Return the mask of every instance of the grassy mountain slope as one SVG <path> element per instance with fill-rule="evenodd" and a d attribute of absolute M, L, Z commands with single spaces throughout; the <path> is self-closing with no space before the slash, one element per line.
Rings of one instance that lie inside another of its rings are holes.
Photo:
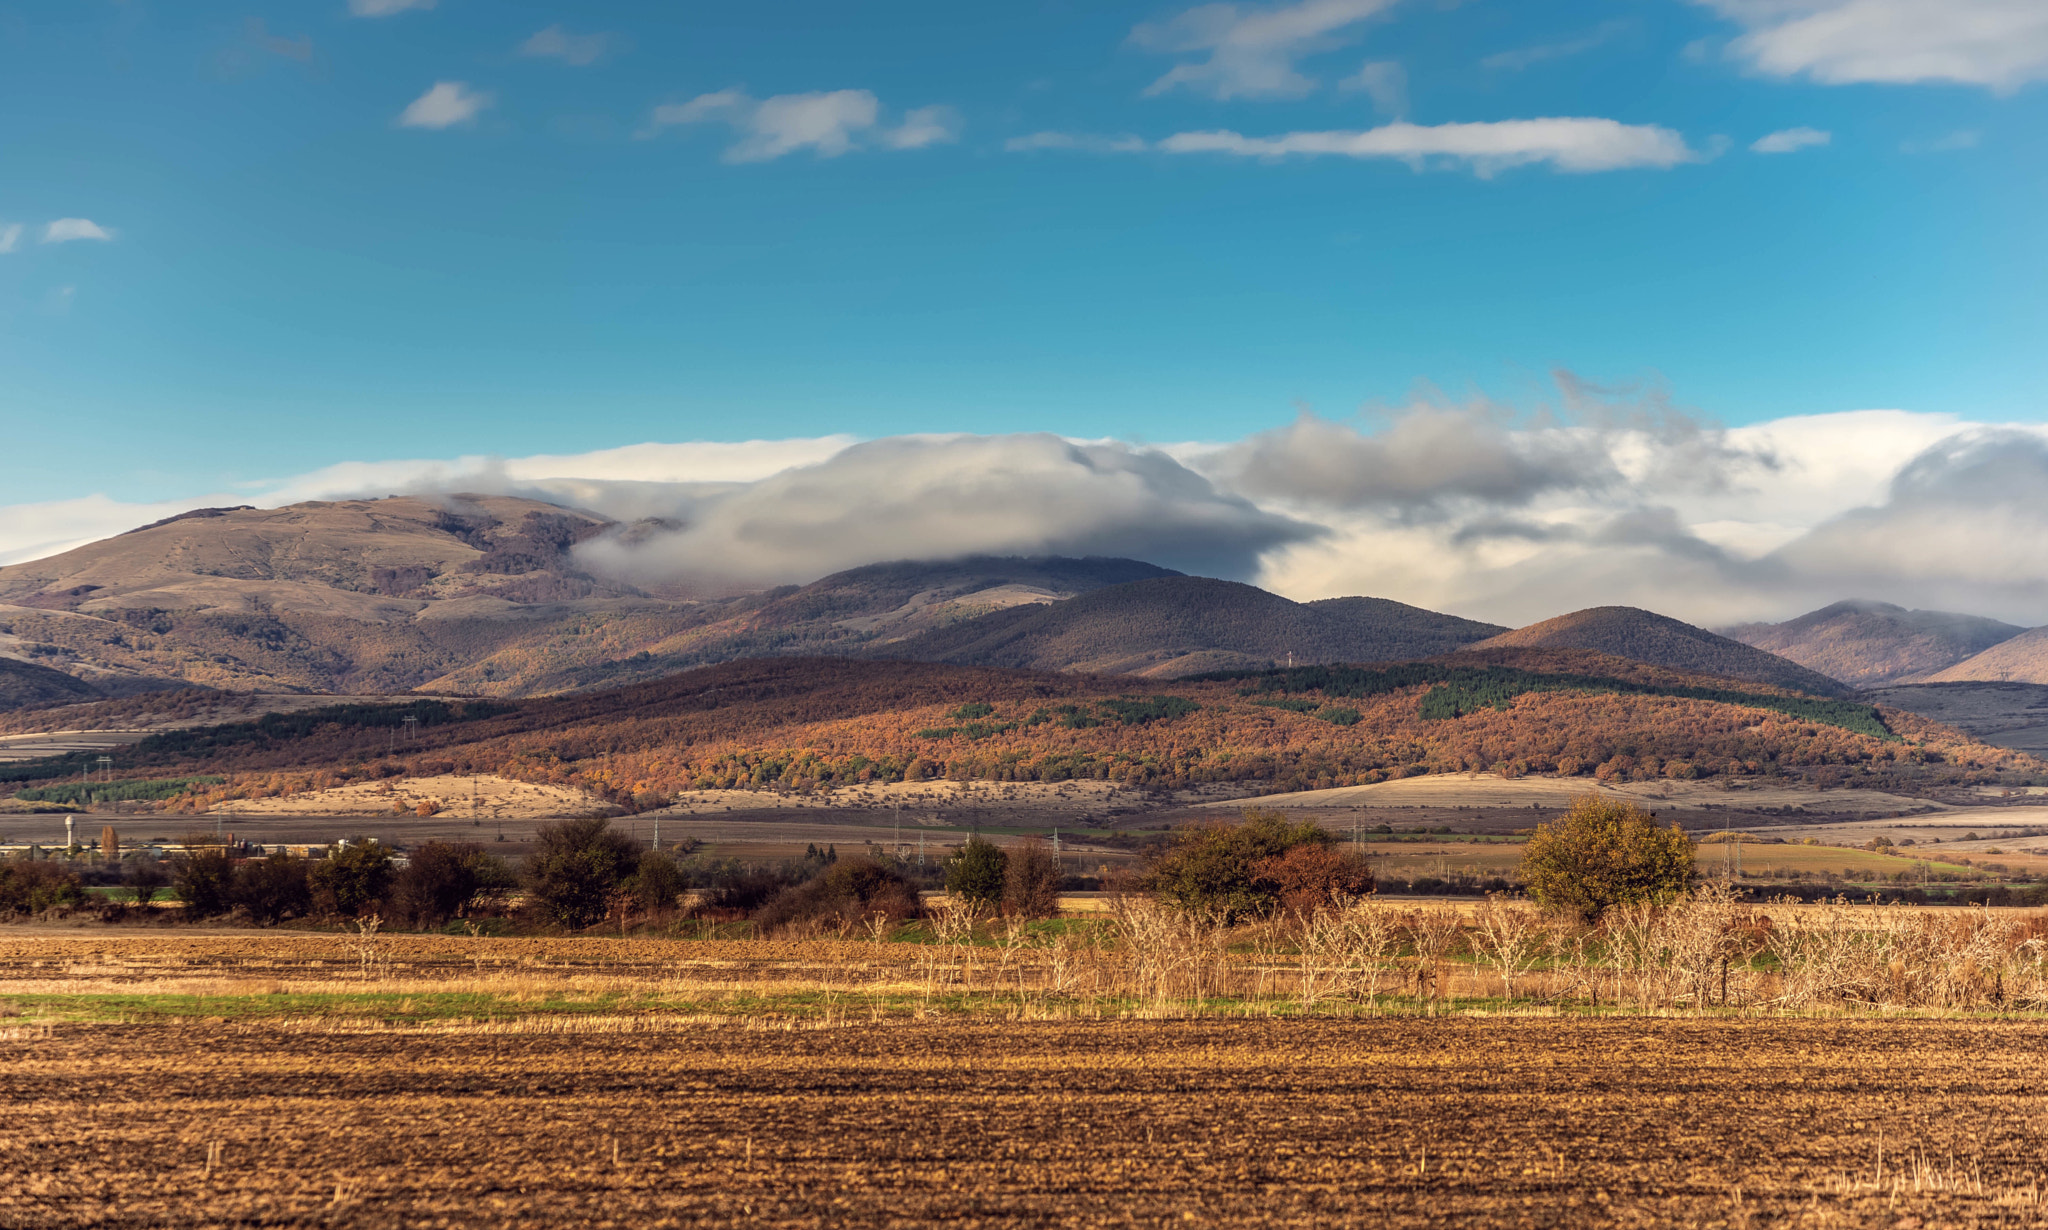
<path fill-rule="evenodd" d="M 2015 682 L 2048 684 L 2048 626 L 2022 632 L 1963 661 L 1928 675 L 1923 682 Z"/>
<path fill-rule="evenodd" d="M 230 780 L 186 799 L 252 797 L 406 773 L 489 772 L 581 789 L 630 806 L 658 806 L 677 790 L 718 786 L 791 788 L 936 777 L 1050 781 L 1089 777 L 1157 787 L 1229 780 L 1285 791 L 1467 769 L 1639 779 L 1759 774 L 1898 789 L 1939 782 L 2013 783 L 2048 774 L 2048 765 L 1901 712 L 1731 688 L 1726 679 L 1671 675 L 1674 687 L 1617 688 L 1597 677 L 1549 680 L 1551 687 L 1428 663 L 1388 670 L 1304 668 L 1216 680 L 1135 681 L 1081 675 L 840 658 L 750 659 L 623 688 L 518 702 L 434 701 L 273 715 L 251 723 L 166 731 L 116 753 L 117 772 L 132 778 L 222 773 Z M 0 781 L 27 785 L 77 772 L 62 758 L 0 768 Z M 1508 683 L 1469 707 L 1431 704 L 1445 684 Z M 422 719 L 413 747 L 395 762 L 387 754 L 390 730 L 408 713 Z"/>
<path fill-rule="evenodd" d="M 1721 634 L 1858 687 L 1876 687 L 1925 679 L 2020 634 L 2024 629 L 1992 619 L 1945 612 L 1911 610 L 1882 602 L 1844 601 L 1782 623 L 1751 623 L 1721 630 Z"/>
<path fill-rule="evenodd" d="M 1598 607 L 1571 613 L 1496 636 L 1477 645 L 1474 649 L 1509 648 L 1585 649 L 1676 669 L 1792 689 L 1822 696 L 1842 696 L 1854 691 L 1845 684 L 1780 657 L 1665 616 L 1630 607 Z"/>
<path fill-rule="evenodd" d="M 889 646 L 888 655 L 927 661 L 1020 668 L 1142 674 L 1159 678 L 1284 661 L 1291 652 L 1296 662 L 1388 661 L 1442 654 L 1493 634 L 1498 628 L 1381 599 L 1350 598 L 1300 604 L 1249 585 L 1198 577 L 1168 577 L 1105 588 L 1058 605 L 1012 610 Z"/>

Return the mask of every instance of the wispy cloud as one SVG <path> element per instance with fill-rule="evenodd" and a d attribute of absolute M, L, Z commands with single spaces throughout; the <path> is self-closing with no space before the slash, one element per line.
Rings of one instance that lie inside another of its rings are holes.
<path fill-rule="evenodd" d="M 1901 143 L 1900 148 L 1902 152 L 1910 154 L 1923 154 L 1953 152 L 1977 148 L 1981 144 L 1982 132 L 1972 129 L 1961 129 L 1931 140 L 1909 140 Z"/>
<path fill-rule="evenodd" d="M 719 121 L 735 129 L 741 137 L 723 156 L 727 162 L 767 161 L 807 149 L 822 157 L 838 157 L 872 142 L 886 148 L 912 150 L 957 139 L 961 120 L 951 108 L 936 106 L 914 109 L 897 126 L 883 125 L 881 103 L 870 90 L 846 90 L 779 95 L 758 101 L 739 89 L 729 89 L 654 108 L 643 136 L 652 136 L 669 127 Z"/>
<path fill-rule="evenodd" d="M 1133 135 L 1112 135 L 1042 131 L 1008 139 L 1004 147 L 1007 152 L 1072 151 L 1096 153 L 1133 153 L 1145 151 L 1149 146 L 1145 140 Z"/>
<path fill-rule="evenodd" d="M 1483 177 L 1514 166 L 1545 163 L 1565 172 L 1594 172 L 1643 167 L 1666 168 L 1701 159 L 1676 131 L 1653 125 L 1629 125 L 1605 118 L 1563 117 L 1425 126 L 1400 121 L 1364 131 L 1293 132 L 1271 137 L 1248 137 L 1229 130 L 1179 133 L 1158 143 L 1158 149 L 1177 154 L 1216 153 L 1249 157 L 1326 156 L 1400 159 L 1419 169 L 1435 161 L 1467 166 Z"/>
<path fill-rule="evenodd" d="M 1340 47 L 1350 40 L 1352 28 L 1392 7 L 1398 0 L 1302 0 L 1268 8 L 1216 2 L 1187 10 L 1163 22 L 1140 24 L 1129 35 L 1132 44 L 1150 51 L 1178 55 L 1207 53 L 1205 58 L 1177 65 L 1150 85 L 1144 93 L 1154 95 L 1182 87 L 1223 99 L 1246 97 L 1299 97 L 1312 91 L 1318 82 L 1297 70 L 1298 62 L 1307 55 Z"/>
<path fill-rule="evenodd" d="M 1770 133 L 1756 140 L 1748 147 L 1754 152 L 1764 154 L 1789 154 L 1806 148 L 1828 145 L 1831 141 L 1831 132 L 1800 126 Z"/>
<path fill-rule="evenodd" d="M 386 17 L 410 10 L 425 10 L 434 8 L 437 0 L 349 0 L 349 12 L 355 17 Z"/>
<path fill-rule="evenodd" d="M 22 236 L 24 228 L 21 224 L 13 224 L 0 225 L 0 254 L 7 254 L 15 251 Z"/>
<path fill-rule="evenodd" d="M 88 219 L 80 218 L 62 218 L 50 222 L 45 225 L 41 240 L 44 244 L 61 243 L 82 240 L 107 241 L 113 238 L 113 232 Z"/>
<path fill-rule="evenodd" d="M 1599 47 L 1629 29 L 1631 24 L 1628 20 L 1618 19 L 1602 23 L 1584 34 L 1565 40 L 1510 50 L 1487 56 L 1480 61 L 1482 66 L 1491 69 L 1513 71 L 1524 69 L 1537 63 L 1571 57 Z"/>
<path fill-rule="evenodd" d="M 1405 117 L 1408 107 L 1408 78 L 1405 70 L 1398 62 L 1388 61 L 1367 62 L 1354 74 L 1338 83 L 1341 90 L 1365 92 L 1372 100 L 1377 111 L 1384 115 L 1395 118 Z"/>
<path fill-rule="evenodd" d="M 520 45 L 520 54 L 529 57 L 559 59 L 570 65 L 580 67 L 589 66 L 602 57 L 611 46 L 611 36 L 604 33 L 570 34 L 562 25 L 556 24 L 536 32 Z"/>
<path fill-rule="evenodd" d="M 2048 79 L 2048 5 L 2038 0 L 1695 0 L 1746 28 L 1729 50 L 1759 71 L 1774 76 L 1805 76 L 1827 84 L 1953 82 L 2010 92 L 2033 80 Z"/>
<path fill-rule="evenodd" d="M 473 121 L 479 113 L 494 101 L 490 93 L 473 90 L 464 82 L 443 81 L 437 83 L 407 106 L 397 120 L 399 126 L 439 130 Z"/>

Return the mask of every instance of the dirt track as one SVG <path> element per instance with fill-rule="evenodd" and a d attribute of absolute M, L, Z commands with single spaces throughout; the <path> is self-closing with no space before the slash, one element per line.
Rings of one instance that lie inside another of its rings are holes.
<path fill-rule="evenodd" d="M 2043 1026 L 1896 1023 L 1469 1020 L 857 1024 L 795 1033 L 680 1023 L 645 1034 L 430 1033 L 236 1026 L 69 1027 L 0 1044 L 0 1099 L 8 1129 L 0 1154 L 0 1224 L 9 1227 L 220 1225 L 447 1226 L 886 1225 L 1807 1225 L 2038 1225 L 2048 1103 L 2037 1076 Z M 1921 1158 L 1969 1191 L 1931 1193 Z M 1873 1186 L 1881 1130 L 1888 1163 L 1883 1191 Z"/>

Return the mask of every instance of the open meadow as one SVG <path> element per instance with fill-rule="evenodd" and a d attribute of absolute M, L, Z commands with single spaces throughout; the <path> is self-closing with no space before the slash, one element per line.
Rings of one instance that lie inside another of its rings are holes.
<path fill-rule="evenodd" d="M 1448 998 L 1300 994 L 1301 957 L 1270 948 L 1230 956 L 1238 980 L 1186 999 L 1137 996 L 1130 980 L 1088 983 L 1091 954 L 1042 934 L 1021 954 L 991 931 L 976 945 L 828 939 L 780 942 L 98 932 L 0 938 L 0 996 L 14 1013 L 1 1031 L 0 1227 L 250 1226 L 1169 1225 L 2015 1226 L 2047 1223 L 2048 1096 L 2037 1076 L 2048 1024 L 1999 1012 L 1781 1014 L 1761 1005 L 1606 1015 L 1552 1001 L 1484 1002 L 1481 965 L 1457 976 Z"/>

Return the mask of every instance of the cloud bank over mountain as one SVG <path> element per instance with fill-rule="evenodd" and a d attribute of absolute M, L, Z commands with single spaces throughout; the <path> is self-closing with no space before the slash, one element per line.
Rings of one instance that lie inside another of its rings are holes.
<path fill-rule="evenodd" d="M 1596 604 L 1635 604 L 1703 624 L 1784 618 L 1848 596 L 1977 613 L 2031 626 L 2048 622 L 2048 429 L 1882 410 L 1813 415 L 1725 430 L 1680 409 L 1658 388 L 1604 388 L 1558 372 L 1553 403 L 1530 411 L 1430 394 L 1340 420 L 1309 415 L 1236 441 L 1143 446 L 1114 440 L 1078 441 L 1046 434 L 807 438 L 726 443 L 653 443 L 579 454 L 346 463 L 240 492 L 137 505 L 101 496 L 0 509 L 0 563 L 32 559 L 193 507 L 414 493 L 488 492 L 545 498 L 641 525 L 582 547 L 585 567 L 641 584 L 728 588 L 802 581 L 865 562 L 984 553 L 1134 556 L 1190 572 L 1250 580 L 1297 599 L 1364 593 L 1513 625 Z"/>

